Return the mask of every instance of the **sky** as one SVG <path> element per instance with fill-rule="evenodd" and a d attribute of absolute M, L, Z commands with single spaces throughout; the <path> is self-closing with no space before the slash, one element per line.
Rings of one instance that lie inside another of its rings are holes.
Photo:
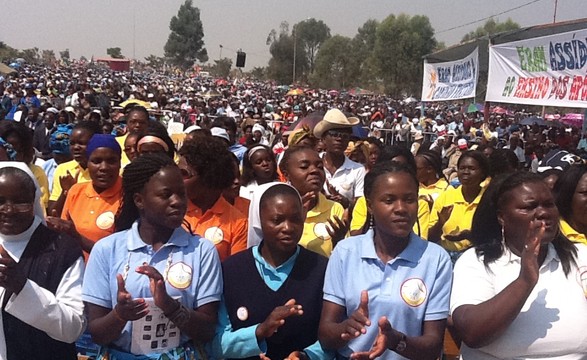
<path fill-rule="evenodd" d="M 266 66 L 270 57 L 269 48 L 266 44 L 266 37 L 272 29 L 279 29 L 281 21 L 286 21 L 291 25 L 312 17 L 323 21 L 330 27 L 332 35 L 338 34 L 353 37 L 361 25 L 368 19 L 382 20 L 391 14 L 426 15 L 437 33 L 435 38 L 448 46 L 458 43 L 464 34 L 482 25 L 484 21 L 449 31 L 445 30 L 509 10 L 524 4 L 536 1 L 529 5 L 494 18 L 504 22 L 509 16 L 523 27 L 553 22 L 555 0 L 311 0 L 193 0 L 194 6 L 199 8 L 204 30 L 204 41 L 211 61 L 223 57 L 230 57 L 236 63 L 236 51 L 241 48 L 247 55 L 245 71 L 257 66 Z M 61 51 L 69 47 L 71 57 L 104 57 L 108 47 L 120 47 L 124 56 L 142 60 L 151 54 L 162 56 L 164 46 L 169 34 L 169 22 L 185 0 L 98 0 L 94 1 L 52 0 L 27 0 L 27 6 L 12 6 L 9 16 L 3 16 L 0 22 L 0 40 L 13 47 L 22 49 L 35 47 L 54 50 L 57 57 Z M 587 9 L 584 5 L 584 0 L 558 0 L 556 21 L 564 21 L 587 17 Z"/>

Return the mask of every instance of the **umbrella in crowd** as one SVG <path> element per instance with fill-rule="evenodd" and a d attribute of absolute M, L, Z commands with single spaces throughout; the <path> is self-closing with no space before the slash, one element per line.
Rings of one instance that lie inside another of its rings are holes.
<path fill-rule="evenodd" d="M 304 91 L 302 89 L 298 88 L 290 90 L 286 93 L 286 96 L 297 96 L 304 95 Z"/>
<path fill-rule="evenodd" d="M 472 103 L 468 105 L 466 112 L 467 113 L 483 112 L 483 108 L 484 108 L 482 104 L 474 104 Z"/>
<path fill-rule="evenodd" d="M 301 128 L 305 125 L 306 125 L 311 129 L 313 129 L 316 125 L 316 124 L 322 120 L 325 114 L 325 112 L 321 111 L 316 111 L 303 118 L 301 118 L 296 121 L 289 126 L 290 131 L 291 130 L 296 130 Z"/>
<path fill-rule="evenodd" d="M 219 97 L 223 96 L 217 91 L 215 90 L 209 90 L 205 92 L 200 95 L 207 99 Z"/>
<path fill-rule="evenodd" d="M 519 124 L 522 125 L 532 125 L 536 124 L 540 126 L 545 126 L 549 124 L 542 118 L 536 116 L 532 116 L 521 120 Z"/>
<path fill-rule="evenodd" d="M 564 116 L 558 120 L 567 125 L 575 127 L 582 127 L 584 119 L 584 115 L 583 114 L 575 113 L 571 113 L 564 115 Z"/>

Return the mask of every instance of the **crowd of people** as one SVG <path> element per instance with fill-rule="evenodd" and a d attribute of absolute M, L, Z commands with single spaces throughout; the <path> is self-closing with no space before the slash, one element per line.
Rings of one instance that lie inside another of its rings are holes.
<path fill-rule="evenodd" d="M 214 79 L 154 72 L 116 73 L 90 63 L 57 68 L 23 65 L 17 74 L 0 78 L 0 318 L 0 359 L 74 359 L 85 355 L 102 360 L 191 359 L 438 359 L 460 353 L 461 359 L 587 359 L 587 253 L 587 143 L 579 129 L 552 124 L 519 124 L 528 114 L 522 111 L 501 115 L 463 111 L 463 104 L 417 104 L 374 94 L 358 95 L 319 90 L 292 93 L 266 81 Z M 456 354 L 444 354 L 446 336 L 460 349 Z"/>

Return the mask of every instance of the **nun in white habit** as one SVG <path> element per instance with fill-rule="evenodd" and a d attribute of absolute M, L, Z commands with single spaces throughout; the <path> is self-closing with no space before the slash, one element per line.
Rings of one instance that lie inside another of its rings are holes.
<path fill-rule="evenodd" d="M 75 341 L 83 332 L 86 324 L 81 296 L 82 282 L 84 265 L 80 246 L 75 240 L 47 228 L 44 218 L 44 212 L 40 203 L 40 189 L 31 171 L 23 162 L 0 162 L 0 303 L 2 307 L 0 313 L 0 360 L 41 359 L 53 360 L 62 359 L 77 359 Z"/>

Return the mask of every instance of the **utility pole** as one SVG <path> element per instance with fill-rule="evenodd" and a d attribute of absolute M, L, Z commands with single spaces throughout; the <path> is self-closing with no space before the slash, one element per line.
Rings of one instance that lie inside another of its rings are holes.
<path fill-rule="evenodd" d="M 295 84 L 296 76 L 296 52 L 297 42 L 296 40 L 295 25 L 292 32 L 293 36 L 294 46 L 293 65 L 293 77 L 292 84 Z"/>
<path fill-rule="evenodd" d="M 554 13 L 553 19 L 553 23 L 556 23 L 556 19 L 557 11 L 558 0 L 555 0 Z"/>
<path fill-rule="evenodd" d="M 221 43 L 219 46 L 220 50 L 219 55 L 219 60 L 223 59 L 222 58 L 222 54 L 223 46 Z"/>

